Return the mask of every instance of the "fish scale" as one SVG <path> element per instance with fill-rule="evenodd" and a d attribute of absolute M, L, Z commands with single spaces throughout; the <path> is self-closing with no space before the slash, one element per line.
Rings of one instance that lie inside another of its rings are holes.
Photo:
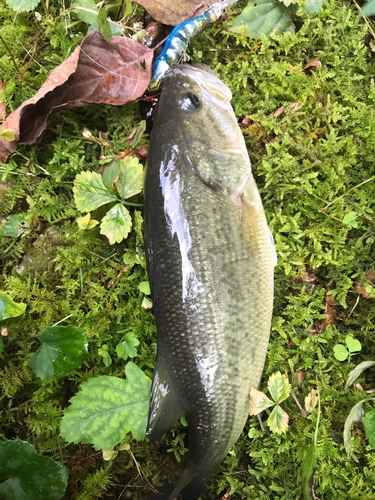
<path fill-rule="evenodd" d="M 145 181 L 145 237 L 147 261 L 158 336 L 157 357 L 153 381 L 147 433 L 152 440 L 160 439 L 182 415 L 187 414 L 189 429 L 189 454 L 185 470 L 177 485 L 162 489 L 152 497 L 171 500 L 180 492 L 189 500 L 196 500 L 205 484 L 240 435 L 247 419 L 250 387 L 258 387 L 263 368 L 268 342 L 272 309 L 274 248 L 241 133 L 229 103 L 230 91 L 216 76 L 204 69 L 181 66 L 177 73 L 167 78 L 158 106 L 151 138 Z"/>

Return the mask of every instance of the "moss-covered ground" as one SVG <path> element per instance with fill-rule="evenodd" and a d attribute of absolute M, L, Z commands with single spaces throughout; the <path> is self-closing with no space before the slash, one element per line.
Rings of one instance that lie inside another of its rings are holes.
<path fill-rule="evenodd" d="M 352 456 L 348 458 L 343 446 L 343 426 L 352 406 L 365 396 L 358 387 L 344 388 L 348 373 L 358 362 L 375 358 L 375 300 L 359 294 L 373 277 L 375 234 L 375 58 L 371 47 L 373 40 L 355 6 L 348 1 L 326 0 L 317 18 L 299 18 L 298 33 L 256 42 L 227 32 L 231 17 L 202 33 L 188 50 L 193 61 L 206 63 L 232 88 L 234 109 L 239 117 L 252 116 L 243 131 L 278 253 L 275 281 L 275 304 L 270 345 L 263 380 L 263 389 L 271 373 L 287 371 L 296 397 L 302 403 L 312 388 L 320 389 L 321 409 L 316 451 L 315 494 L 320 500 L 375 500 L 375 455 L 360 424 L 352 429 Z M 127 332 L 134 332 L 140 342 L 135 363 L 152 377 L 156 332 L 152 310 L 142 308 L 143 295 L 136 287 L 147 278 L 144 266 L 124 266 L 123 254 L 137 246 L 135 233 L 122 243 L 111 246 L 98 229 L 78 232 L 72 186 L 76 174 L 83 170 L 100 171 L 100 146 L 83 138 L 83 129 L 106 133 L 112 146 L 121 151 L 135 123 L 141 120 L 136 102 L 119 108 L 104 106 L 62 111 L 51 116 L 47 130 L 34 146 L 22 146 L 0 169 L 0 214 L 28 213 L 31 227 L 14 244 L 7 236 L 0 239 L 0 290 L 8 291 L 15 301 L 28 304 L 24 316 L 3 321 L 0 327 L 9 329 L 0 358 L 0 439 L 20 438 L 33 444 L 37 451 L 65 464 L 71 473 L 65 500 L 142 498 L 149 489 L 126 450 L 109 463 L 90 445 L 68 444 L 59 435 L 61 416 L 81 383 L 98 374 L 124 376 L 124 361 L 117 356 L 115 348 Z M 290 428 L 284 436 L 261 431 L 258 420 L 251 416 L 237 444 L 206 488 L 202 499 L 220 498 L 227 492 L 232 499 L 290 500 L 303 499 L 302 462 L 313 441 L 318 415 L 317 408 L 304 418 L 291 396 L 283 405 L 290 417 Z M 33 94 L 50 72 L 68 56 L 86 34 L 87 26 L 59 15 L 63 4 L 51 1 L 51 15 L 20 14 L 0 5 L 0 32 L 20 69 L 26 65 L 41 30 L 48 28 L 21 83 L 9 53 L 0 42 L 0 76 L 4 83 L 7 110 L 13 110 Z M 58 381 L 42 381 L 34 375 L 27 361 L 39 346 L 39 331 L 66 318 L 64 323 L 79 326 L 89 339 L 89 359 Z M 131 441 L 132 450 L 143 476 L 153 485 L 179 475 L 187 452 L 187 430 L 179 423 L 161 443 Z M 332 348 L 350 333 L 363 344 L 361 352 L 345 362 L 336 361 Z M 365 391 L 375 387 L 375 373 L 369 369 L 358 380 Z M 334 306 L 328 326 L 323 325 L 327 296 Z M 322 65 L 305 75 L 302 68 L 316 57 Z M 112 361 L 107 367 L 98 351 L 105 344 Z M 286 110 L 279 117 L 266 117 L 282 106 Z M 354 211 L 354 225 L 344 217 Z"/>

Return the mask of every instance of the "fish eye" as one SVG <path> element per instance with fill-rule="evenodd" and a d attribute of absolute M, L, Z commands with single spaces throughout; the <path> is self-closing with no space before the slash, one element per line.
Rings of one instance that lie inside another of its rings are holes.
<path fill-rule="evenodd" d="M 186 95 L 186 97 L 190 100 L 194 107 L 198 108 L 200 105 L 200 100 L 197 95 L 193 94 L 192 92 L 188 92 Z"/>
<path fill-rule="evenodd" d="M 191 92 L 186 92 L 183 96 L 181 104 L 182 104 L 182 108 L 186 110 L 191 110 L 198 109 L 200 106 L 200 100 L 198 96 Z"/>

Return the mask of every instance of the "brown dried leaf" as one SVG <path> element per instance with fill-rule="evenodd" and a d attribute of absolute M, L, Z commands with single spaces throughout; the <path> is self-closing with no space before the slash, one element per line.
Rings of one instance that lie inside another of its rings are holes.
<path fill-rule="evenodd" d="M 309 62 L 303 69 L 302 71 L 307 75 L 310 74 L 313 69 L 321 66 L 321 61 L 317 58 L 315 58 Z"/>
<path fill-rule="evenodd" d="M 150 80 L 153 51 L 132 39 L 114 35 L 109 43 L 96 31 L 92 31 L 85 37 L 80 46 L 76 48 L 71 56 L 53 71 L 34 97 L 26 101 L 5 120 L 4 127 L 14 131 L 16 139 L 10 143 L 0 136 L 0 157 L 4 163 L 7 157 L 16 150 L 17 143 L 24 144 L 33 144 L 46 128 L 47 119 L 53 110 L 67 106 L 72 107 L 90 103 L 105 103 L 115 105 L 121 105 L 135 100 L 145 92 Z M 140 64 L 145 62 L 145 70 Z"/>
<path fill-rule="evenodd" d="M 311 391 L 305 399 L 305 408 L 307 412 L 311 412 L 316 406 L 318 402 L 319 396 L 318 397 L 319 391 L 320 390 L 312 389 Z"/>
<path fill-rule="evenodd" d="M 305 374 L 303 372 L 299 371 L 296 372 L 298 385 L 301 386 L 302 383 L 305 377 Z"/>
<path fill-rule="evenodd" d="M 207 8 L 213 4 L 217 0 L 181 0 L 177 1 L 167 0 L 136 0 L 137 3 L 144 7 L 147 12 L 156 20 L 168 25 L 176 26 L 187 19 L 194 17 L 203 13 Z"/>
<path fill-rule="evenodd" d="M 366 284 L 357 282 L 356 287 L 356 291 L 365 298 L 368 299 L 374 299 L 375 297 L 370 293 L 365 290 Z M 370 269 L 366 274 L 366 278 L 368 282 L 372 284 L 372 286 L 375 286 L 375 271 L 374 269 Z"/>
<path fill-rule="evenodd" d="M 325 331 L 328 325 L 333 324 L 335 320 L 336 316 L 336 311 L 333 306 L 337 305 L 332 296 L 330 295 L 326 295 L 325 313 L 329 316 L 324 319 L 320 319 L 316 320 L 313 326 L 308 332 L 316 335 L 321 333 Z"/>

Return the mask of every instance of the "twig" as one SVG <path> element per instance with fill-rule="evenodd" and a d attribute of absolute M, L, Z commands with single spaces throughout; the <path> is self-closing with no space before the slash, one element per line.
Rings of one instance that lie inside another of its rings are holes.
<path fill-rule="evenodd" d="M 363 13 L 361 8 L 356 1 L 357 0 L 353 0 L 354 3 L 359 11 L 363 17 L 368 29 L 374 38 L 375 40 L 375 34 L 371 26 L 368 16 L 365 16 Z"/>
<path fill-rule="evenodd" d="M 37 46 L 38 43 L 43 39 L 47 32 L 47 30 L 45 30 L 39 38 L 35 41 L 34 48 L 33 52 L 26 66 L 22 72 L 21 72 L 19 81 L 24 82 L 23 79 L 24 74 L 25 74 L 34 58 L 36 54 Z"/>
<path fill-rule="evenodd" d="M 372 177 L 366 180 L 351 188 L 346 192 L 335 199 L 331 202 L 326 205 L 323 210 L 327 210 L 326 209 L 337 201 L 345 196 L 351 191 L 361 186 L 370 181 L 375 179 L 375 176 L 372 176 Z"/>
<path fill-rule="evenodd" d="M 293 390 L 291 388 L 291 394 L 297 405 L 301 413 L 302 417 L 307 417 L 308 413 L 300 404 Z"/>
<path fill-rule="evenodd" d="M 350 312 L 347 317 L 348 318 L 349 318 L 358 304 L 360 297 L 359 293 L 355 304 Z"/>
<path fill-rule="evenodd" d="M 20 74 L 21 73 L 16 62 L 12 52 L 9 48 L 2 36 L 0 34 L 0 39 L 3 44 L 5 48 L 8 52 L 11 58 L 15 68 L 17 72 L 18 73 Z"/>

